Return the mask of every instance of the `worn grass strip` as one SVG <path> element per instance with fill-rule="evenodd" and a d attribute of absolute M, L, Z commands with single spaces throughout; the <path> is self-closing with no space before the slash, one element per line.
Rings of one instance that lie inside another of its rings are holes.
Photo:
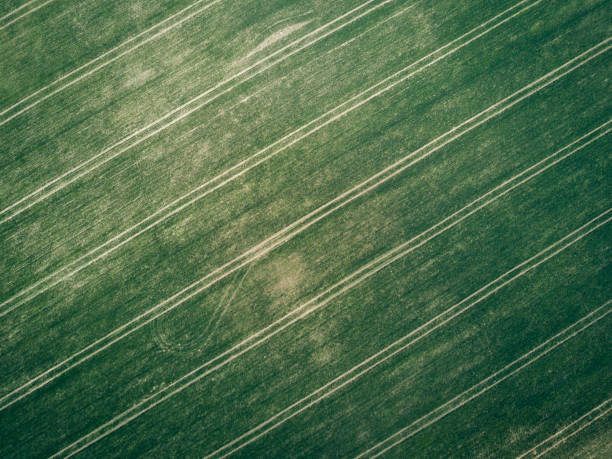
<path fill-rule="evenodd" d="M 407 426 L 357 456 L 357 458 L 369 457 L 374 458 L 378 457 L 455 411 L 476 398 L 492 389 L 507 379 L 513 376 L 536 361 L 545 356 L 563 344 L 606 317 L 612 312 L 612 299 L 605 303 L 576 322 L 545 341 L 524 355 L 513 361 L 483 380 Z"/>
<path fill-rule="evenodd" d="M 261 438 L 284 423 L 347 386 L 359 378 L 440 328 L 452 321 L 517 279 L 531 271 L 573 245 L 604 224 L 599 216 L 544 249 L 506 272 L 459 302 L 444 311 L 427 322 L 363 361 L 298 401 L 236 438 L 204 457 L 226 457 L 238 451 L 253 442 Z M 605 222 L 610 222 L 610 216 Z"/>
<path fill-rule="evenodd" d="M 612 398 L 609 398 L 569 424 L 567 425 L 532 448 L 518 456 L 517 459 L 530 458 L 538 458 L 543 456 L 575 435 L 587 427 L 608 415 L 612 410 Z"/>
<path fill-rule="evenodd" d="M 448 132 L 374 175 L 365 181 L 338 196 L 247 251 L 238 257 L 214 270 L 204 277 L 77 352 L 0 398 L 0 410 L 4 409 L 55 379 L 62 374 L 80 364 L 139 329 L 176 308 L 182 304 L 238 270 L 267 254 L 329 215 L 369 192 L 488 120 L 500 114 L 544 87 L 532 83 L 507 98 L 497 103 Z M 503 183 L 427 230 L 423 235 L 453 220 L 458 219 L 453 225 L 520 185 L 530 180 L 610 132 L 610 120 Z M 552 83 L 551 79 L 539 81 L 544 85 Z M 554 78 L 560 77 L 553 72 Z"/>
<path fill-rule="evenodd" d="M 337 22 L 349 17 L 375 0 L 367 0 L 366 2 L 268 55 L 235 74 L 221 81 L 190 100 L 168 112 L 163 116 L 132 133 L 64 173 L 46 183 L 22 198 L 0 211 L 0 215 L 5 215 L 0 220 L 0 224 L 5 223 L 93 171 L 137 145 L 167 129 L 242 84 L 292 56 L 313 45 L 373 12 L 385 5 L 396 0 L 384 0 L 373 7 L 349 19 L 340 25 L 322 34 L 317 35 Z M 294 47 L 297 47 L 269 64 L 265 64 L 275 57 Z M 117 148 L 142 134 L 143 136 L 122 149 Z M 316 37 L 302 46 L 297 46 L 312 36 Z M 173 119 L 156 128 L 160 124 L 171 118 Z M 235 79 L 240 81 L 230 85 Z M 202 101 L 206 97 L 214 93 L 214 95 Z"/>

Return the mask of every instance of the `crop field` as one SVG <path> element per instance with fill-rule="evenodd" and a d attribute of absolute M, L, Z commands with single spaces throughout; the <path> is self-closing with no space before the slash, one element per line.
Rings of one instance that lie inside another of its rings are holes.
<path fill-rule="evenodd" d="M 1 0 L 0 11 L 0 457 L 405 457 L 612 457 L 612 1 L 597 0 Z"/>

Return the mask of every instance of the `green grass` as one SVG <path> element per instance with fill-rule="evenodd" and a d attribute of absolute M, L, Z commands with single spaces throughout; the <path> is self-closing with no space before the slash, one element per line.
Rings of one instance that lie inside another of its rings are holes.
<path fill-rule="evenodd" d="M 453 410 L 386 453 L 400 457 L 511 457 L 526 452 L 610 397 L 610 213 L 610 91 L 610 4 L 605 1 L 529 1 L 475 30 L 517 2 L 374 0 L 320 32 L 316 30 L 360 5 L 356 2 L 315 0 L 250 2 L 221 2 L 115 60 L 112 53 L 98 61 L 106 64 L 60 91 L 33 96 L 34 107 L 0 115 L 0 207 L 4 209 L 58 177 L 58 181 L 0 215 L 0 251 L 0 456 L 35 457 L 76 452 L 89 457 L 127 456 L 202 457 L 230 443 L 239 457 L 352 457 L 373 447 L 597 310 L 598 321 L 468 403 Z M 191 4 L 186 2 L 56 1 L 0 30 L 0 111 Z M 375 174 L 438 138 L 449 140 L 400 173 L 240 265 L 244 253 Z M 549 455 L 604 457 L 609 450 L 610 418 L 604 416 L 552 450 Z M 352 380 L 352 369 L 454 306 L 475 301 L 470 308 Z M 488 295 L 481 288 L 523 263 L 532 268 Z M 451 130 L 491 107 L 505 110 L 451 139 Z M 378 270 L 372 263 L 407 242 L 402 256 Z M 184 104 L 163 122 L 183 117 L 160 131 L 149 125 Z M 93 169 L 81 176 L 67 171 L 92 158 Z M 601 53 L 561 66 L 599 44 Z M 407 79 L 384 80 L 415 62 Z M 531 83 L 553 71 L 558 71 L 531 94 Z M 570 155 L 544 169 L 554 152 Z M 262 343 L 235 345 L 258 333 Z M 295 308 L 309 312 L 291 323 Z M 261 60 L 278 51 L 267 69 Z M 269 418 L 283 420 L 268 432 Z M 350 284 L 363 268 L 368 275 Z M 243 172 L 215 189 L 215 184 Z"/>

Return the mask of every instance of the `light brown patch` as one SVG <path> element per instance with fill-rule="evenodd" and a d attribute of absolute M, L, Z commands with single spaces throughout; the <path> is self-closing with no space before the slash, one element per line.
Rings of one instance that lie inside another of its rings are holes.
<path fill-rule="evenodd" d="M 304 264 L 298 255 L 291 255 L 290 257 L 275 261 L 272 266 L 270 274 L 272 279 L 270 293 L 273 298 L 277 298 L 294 293 L 299 287 L 305 277 L 305 268 Z"/>
<path fill-rule="evenodd" d="M 142 86 L 155 77 L 156 73 L 154 69 L 148 68 L 143 68 L 140 64 L 139 66 L 129 67 L 126 72 L 126 77 L 125 81 L 124 86 L 128 88 L 137 88 Z"/>

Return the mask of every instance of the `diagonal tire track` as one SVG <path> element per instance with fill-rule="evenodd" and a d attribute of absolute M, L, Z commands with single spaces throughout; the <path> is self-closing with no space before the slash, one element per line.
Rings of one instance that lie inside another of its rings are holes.
<path fill-rule="evenodd" d="M 216 84 L 185 103 L 175 108 L 156 120 L 137 130 L 64 173 L 46 183 L 22 198 L 0 211 L 0 224 L 4 224 L 39 203 L 134 147 L 172 126 L 242 84 L 292 56 L 313 45 L 371 13 L 394 0 L 383 0 L 371 8 L 353 17 L 350 16 L 376 0 L 367 0 L 366 2 L 318 28 L 297 39 L 235 74 Z M 317 35 L 337 22 L 348 17 L 351 18 L 340 25 L 322 34 Z M 298 46 L 302 42 L 314 36 L 315 38 L 303 45 Z M 118 148 L 133 139 L 137 140 L 122 148 Z M 280 54 L 282 56 L 270 63 L 266 63 Z M 282 53 L 297 46 L 283 56 Z"/>
<path fill-rule="evenodd" d="M 506 21 L 534 6 L 542 0 L 538 0 L 515 14 L 504 18 L 504 15 L 514 10 L 512 8 L 498 15 L 372 86 L 352 97 L 249 157 L 159 209 L 154 213 L 68 264 L 17 293 L 0 304 L 0 318 L 63 281 L 73 276 L 88 266 L 105 257 L 137 237 L 210 194 L 243 175 L 328 125 L 347 115 L 354 110 L 391 89 L 402 82 L 452 54 L 468 44 L 493 30 Z M 502 21 L 483 31 L 483 27 L 503 17 Z M 443 54 L 439 54 L 449 48 L 451 49 Z M 450 47 L 459 43 L 455 48 Z M 221 180 L 229 175 L 225 180 Z"/>
<path fill-rule="evenodd" d="M 73 455 L 132 421 L 161 403 L 179 393 L 214 372 L 227 365 L 244 354 L 266 342 L 279 333 L 324 307 L 335 298 L 345 293 L 386 267 L 454 227 L 469 217 L 510 192 L 514 189 L 538 175 L 546 169 L 542 168 L 520 181 L 499 189 L 496 194 L 487 193 L 469 204 L 458 212 L 446 218 L 427 230 L 373 260 L 273 323 L 193 370 L 149 396 L 60 451 L 55 456 Z M 562 243 L 587 227 L 591 232 L 612 220 L 612 207 L 556 244 Z M 482 202 L 486 195 L 490 198 Z M 557 248 L 558 252 L 565 248 Z"/>
<path fill-rule="evenodd" d="M 612 301 L 611 299 L 576 322 L 525 354 L 483 380 L 412 423 L 366 451 L 357 456 L 357 458 L 369 457 L 376 458 L 450 414 L 481 395 L 487 392 L 533 363 L 551 352 L 601 320 L 606 318 L 612 311 Z"/>
<path fill-rule="evenodd" d="M 236 438 L 204 457 L 227 457 L 266 435 L 271 431 L 347 386 L 388 360 L 407 349 L 438 329 L 449 323 L 503 288 L 573 245 L 600 227 L 602 220 L 598 217 L 577 229 L 511 269 L 412 331 L 335 378 L 323 386 Z M 612 217 L 608 217 L 608 222 Z"/>
<path fill-rule="evenodd" d="M 14 104 L 0 111 L 0 118 L 8 114 L 6 118 L 0 120 L 0 127 L 13 119 L 28 111 L 44 101 L 109 65 L 113 62 L 134 51 L 153 40 L 163 35 L 223 0 L 215 0 L 190 13 L 188 12 L 206 0 L 198 0 L 184 8 L 116 46 L 101 54 L 95 58 L 60 77 L 47 85 L 35 91 Z M 14 113 L 10 114 L 14 110 L 42 93 L 42 96 L 25 107 L 20 109 Z M 132 47 L 122 51 L 123 48 L 142 38 L 144 39 Z M 177 21 L 158 31 L 156 29 L 176 19 Z M 76 77 L 61 86 L 62 81 L 74 76 Z M 102 62 L 90 70 L 86 70 L 101 61 Z M 78 75 L 84 69 L 85 73 Z M 153 36 L 146 36 L 152 32 Z M 114 55 L 118 50 L 120 54 Z M 189 13 L 184 18 L 185 13 Z"/>
<path fill-rule="evenodd" d="M 0 398 L 0 410 L 4 409 L 38 389 L 144 326 L 169 312 L 234 272 L 260 258 L 332 213 L 379 186 L 409 167 L 456 139 L 506 110 L 560 78 L 562 73 L 552 71 L 547 79 L 537 79 L 542 85 L 535 87 L 535 81 L 505 99 L 505 104 L 499 102 L 477 115 L 459 125 L 463 130 L 453 128 L 448 133 L 429 143 L 331 201 L 305 216 L 228 263 L 214 270 L 189 286 L 60 362 Z M 458 216 L 468 208 L 488 198 L 496 192 L 511 185 L 510 190 L 536 175 L 523 176 L 535 169 L 537 175 L 609 132 L 611 120 L 609 121 L 518 175 L 500 185 L 467 206 L 443 220 L 436 227 Z M 566 63 L 560 67 L 567 73 L 570 71 Z M 583 64 L 577 64 L 575 58 L 570 61 L 575 64 L 574 69 Z M 512 182 L 522 179 L 517 185 Z"/>
<path fill-rule="evenodd" d="M 29 7 L 38 0 L 31 0 L 10 12 L 6 14 L 0 18 L 0 30 L 2 30 L 35 12 L 54 1 L 56 0 L 47 0 L 37 5 L 34 5 L 31 9 L 27 10 L 16 17 L 10 19 L 10 16 L 14 16 L 18 12 L 28 7 Z M 2 23 L 5 19 L 6 21 Z"/>
<path fill-rule="evenodd" d="M 609 398 L 566 426 L 561 429 L 524 453 L 517 457 L 517 459 L 523 459 L 527 457 L 537 458 L 543 456 L 581 431 L 598 420 L 603 418 L 612 412 L 612 398 Z"/>
<path fill-rule="evenodd" d="M 25 3 L 20 6 L 19 6 L 0 17 L 0 22 L 3 21 L 11 16 L 15 15 L 18 12 L 28 7 L 33 3 L 34 3 L 39 0 L 30 0 Z"/>

